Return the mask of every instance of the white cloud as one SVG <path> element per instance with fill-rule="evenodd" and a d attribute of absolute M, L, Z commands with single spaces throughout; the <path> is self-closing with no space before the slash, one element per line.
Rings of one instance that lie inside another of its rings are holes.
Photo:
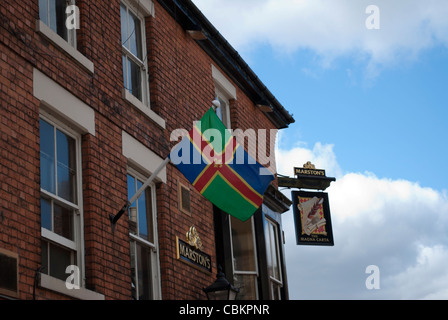
<path fill-rule="evenodd" d="M 448 250 L 447 246 L 437 245 L 430 247 L 418 245 L 418 253 L 415 265 L 410 266 L 402 272 L 387 279 L 387 283 L 391 286 L 388 289 L 391 295 L 400 296 L 404 299 L 435 299 L 444 300 L 448 299 L 448 272 L 446 268 L 446 263 L 448 260 Z"/>
<path fill-rule="evenodd" d="M 421 51 L 439 44 L 448 46 L 448 2 L 444 0 L 430 0 L 426 1 L 416 0 L 377 0 L 373 1 L 361 0 L 249 0 L 242 1 L 234 0 L 193 0 L 197 5 L 231 44 L 241 51 L 249 52 L 255 48 L 257 44 L 270 44 L 277 52 L 292 53 L 299 49 L 310 49 L 318 55 L 323 66 L 330 66 L 333 60 L 339 57 L 348 56 L 367 63 L 367 69 L 373 72 L 376 67 L 407 60 L 414 60 Z M 373 3 L 380 9 L 380 30 L 367 30 L 365 23 L 370 14 L 366 14 L 366 8 Z"/>
<path fill-rule="evenodd" d="M 318 168 L 325 168 L 327 176 L 340 176 L 342 173 L 341 169 L 337 163 L 335 154 L 333 151 L 334 146 L 330 144 L 324 145 L 320 143 L 316 143 L 313 149 L 308 149 L 306 144 L 300 144 L 296 147 L 288 150 L 281 149 L 277 149 L 277 159 L 281 158 L 283 161 L 277 161 L 277 172 L 282 175 L 291 176 L 293 175 L 293 168 L 302 166 L 305 163 L 309 161 L 314 164 Z M 281 139 L 281 134 L 278 138 Z M 281 146 L 281 143 L 277 144 Z"/>
<path fill-rule="evenodd" d="M 448 297 L 448 272 L 445 265 L 448 260 L 448 236 L 446 232 L 448 225 L 448 198 L 445 193 L 429 188 L 424 188 L 414 182 L 379 178 L 372 173 L 343 173 L 338 164 L 332 146 L 318 143 L 311 149 L 299 147 L 287 151 L 280 149 L 277 154 L 278 167 L 283 169 L 300 165 L 309 160 L 315 160 L 319 168 L 333 168 L 340 173 L 327 191 L 329 194 L 335 243 L 335 247 L 316 247 L 296 246 L 292 211 L 283 215 L 283 224 L 287 238 L 286 253 L 289 286 L 291 299 L 443 299 Z M 365 281 L 368 275 L 364 271 L 368 265 L 377 265 L 381 272 L 381 290 L 366 290 Z M 284 191 L 285 195 L 290 196 L 290 191 Z"/>

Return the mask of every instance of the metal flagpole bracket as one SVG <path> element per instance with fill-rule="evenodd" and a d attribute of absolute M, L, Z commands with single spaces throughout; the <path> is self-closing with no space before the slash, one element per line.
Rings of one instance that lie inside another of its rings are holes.
<path fill-rule="evenodd" d="M 109 213 L 109 218 L 112 224 L 113 225 L 117 224 L 116 223 L 121 217 L 129 208 L 131 204 L 130 202 L 127 202 L 122 208 L 116 215 L 110 214 Z"/>

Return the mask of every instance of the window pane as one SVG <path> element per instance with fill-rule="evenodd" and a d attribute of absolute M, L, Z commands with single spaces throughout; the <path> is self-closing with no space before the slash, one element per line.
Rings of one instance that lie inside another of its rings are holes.
<path fill-rule="evenodd" d="M 235 299 L 239 300 L 255 300 L 257 299 L 256 288 L 256 276 L 254 275 L 245 275 L 237 274 L 235 275 L 234 276 L 234 287 L 240 289 L 240 291 Z"/>
<path fill-rule="evenodd" d="M 151 263 L 150 248 L 145 247 L 137 244 L 137 250 L 138 272 L 138 284 L 139 300 L 148 300 L 153 298 L 152 291 L 152 282 Z"/>
<path fill-rule="evenodd" d="M 41 21 L 48 25 L 48 0 L 39 0 L 39 17 Z"/>
<path fill-rule="evenodd" d="M 57 176 L 58 195 L 63 198 L 74 203 L 75 199 L 75 179 L 76 175 L 75 164 L 75 140 L 69 137 L 63 133 L 57 130 Z"/>
<path fill-rule="evenodd" d="M 133 300 L 137 300 L 137 284 L 136 271 L 137 273 L 136 266 L 136 245 L 135 241 L 131 241 L 130 244 L 131 267 L 131 280 L 132 298 Z"/>
<path fill-rule="evenodd" d="M 51 202 L 45 199 L 41 198 L 41 227 L 51 231 L 52 229 L 52 220 L 51 211 Z"/>
<path fill-rule="evenodd" d="M 220 107 L 216 109 L 216 114 L 221 121 L 223 121 L 222 114 L 222 108 L 220 105 Z"/>
<path fill-rule="evenodd" d="M 128 88 L 127 73 L 127 59 L 123 54 L 122 57 L 123 73 L 123 77 L 124 87 L 129 90 Z"/>
<path fill-rule="evenodd" d="M 142 97 L 141 82 L 142 82 L 141 71 L 140 67 L 134 62 L 128 58 L 127 57 L 128 63 L 127 69 L 128 71 L 128 85 L 127 89 L 137 98 L 142 101 Z"/>
<path fill-rule="evenodd" d="M 264 230 L 266 242 L 267 263 L 267 264 L 269 275 L 269 276 L 273 276 L 272 269 L 272 244 L 270 236 L 270 225 L 269 221 L 265 219 L 264 222 Z"/>
<path fill-rule="evenodd" d="M 126 7 L 122 4 L 121 5 L 121 29 L 122 45 L 126 47 L 128 47 L 127 42 L 128 44 L 128 30 L 127 15 L 127 11 Z"/>
<path fill-rule="evenodd" d="M 234 269 L 240 271 L 256 271 L 255 262 L 255 254 L 253 238 L 252 221 L 251 219 L 244 222 L 231 216 L 232 237 L 233 251 L 234 265 Z"/>
<path fill-rule="evenodd" d="M 62 280 L 65 281 L 69 275 L 65 273 L 67 266 L 71 265 L 71 257 L 72 253 L 71 251 L 58 246 L 54 245 L 50 243 L 50 271 L 49 275 Z"/>
<path fill-rule="evenodd" d="M 56 15 L 56 4 L 57 0 L 49 0 L 49 27 L 55 32 L 57 32 Z"/>
<path fill-rule="evenodd" d="M 138 236 L 152 243 L 154 242 L 153 231 L 152 212 L 151 189 L 149 186 L 139 198 L 138 200 Z M 137 189 L 138 191 L 143 184 L 141 181 L 137 181 Z"/>
<path fill-rule="evenodd" d="M 279 259 L 280 259 L 278 250 L 279 240 L 278 226 L 274 223 L 268 220 L 265 220 L 265 227 L 264 227 L 266 243 L 267 257 L 269 276 L 270 276 L 280 281 L 281 279 L 280 266 Z"/>
<path fill-rule="evenodd" d="M 136 191 L 136 182 L 134 177 L 128 174 L 127 177 L 127 183 L 128 197 L 128 201 L 135 195 Z M 135 202 L 131 204 L 131 207 L 136 207 L 136 202 Z"/>
<path fill-rule="evenodd" d="M 275 279 L 280 280 L 279 260 L 278 243 L 278 238 L 277 229 L 275 225 L 269 222 L 270 226 L 270 234 L 272 253 L 272 272 L 270 272 Z"/>
<path fill-rule="evenodd" d="M 57 0 L 56 9 L 56 18 L 57 32 L 63 39 L 68 40 L 68 30 L 66 26 L 67 14 L 66 15 L 67 1 L 65 0 Z"/>
<path fill-rule="evenodd" d="M 73 210 L 67 209 L 56 204 L 54 204 L 54 232 L 59 235 L 71 240 L 74 240 L 73 223 Z"/>
<path fill-rule="evenodd" d="M 128 18 L 129 24 L 129 45 L 128 47 L 131 52 L 137 57 L 141 60 L 143 59 L 142 54 L 142 49 L 141 28 L 141 23 L 139 19 L 133 14 L 130 11 L 130 14 Z"/>
<path fill-rule="evenodd" d="M 54 137 L 54 127 L 45 121 L 40 118 L 40 150 L 41 188 L 52 193 L 55 193 L 55 160 Z"/>
<path fill-rule="evenodd" d="M 145 191 L 146 195 L 145 194 L 146 200 L 146 208 L 147 234 L 147 241 L 153 243 L 155 242 L 154 237 L 154 236 L 153 213 L 151 189 L 149 186 Z"/>
<path fill-rule="evenodd" d="M 138 235 L 146 240 L 148 236 L 147 219 L 146 195 L 146 192 L 145 192 L 139 197 L 138 202 L 138 231 Z M 142 187 L 143 183 L 139 181 L 137 181 L 137 190 L 138 190 Z"/>
<path fill-rule="evenodd" d="M 41 261 L 42 271 L 44 274 L 48 274 L 48 242 L 45 241 L 41 241 Z"/>
<path fill-rule="evenodd" d="M 227 128 L 229 123 L 228 119 L 227 110 L 229 108 L 228 103 L 228 99 L 227 101 L 224 99 L 220 97 L 218 97 L 218 99 L 220 103 L 220 107 L 216 109 L 216 113 L 218 117 L 223 123 Z"/>
<path fill-rule="evenodd" d="M 42 8 L 40 8 L 40 12 L 44 10 L 48 10 L 49 14 L 48 20 L 43 20 L 51 29 L 64 39 L 68 41 L 68 31 L 65 24 L 66 23 L 67 15 L 65 12 L 67 5 L 66 0 L 49 0 L 49 7 L 45 7 L 47 5 L 42 2 L 46 2 L 41 0 L 39 4 L 43 3 L 42 4 Z"/>

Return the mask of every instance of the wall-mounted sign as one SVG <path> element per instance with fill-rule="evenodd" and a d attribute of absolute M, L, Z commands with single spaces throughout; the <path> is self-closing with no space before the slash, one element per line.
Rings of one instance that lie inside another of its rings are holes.
<path fill-rule="evenodd" d="M 298 176 L 302 175 L 309 176 L 318 176 L 325 177 L 326 175 L 325 170 L 321 169 L 316 169 L 314 165 L 310 162 L 309 161 L 302 166 L 304 167 L 295 167 L 294 170 L 294 175 Z"/>
<path fill-rule="evenodd" d="M 333 246 L 334 244 L 328 196 L 328 193 L 319 192 L 297 191 L 292 191 L 293 208 L 296 231 L 297 245 L 308 245 Z"/>
<path fill-rule="evenodd" d="M 211 256 L 201 251 L 203 247 L 199 236 L 195 227 L 191 227 L 186 234 L 186 238 L 188 242 L 183 241 L 176 236 L 177 259 L 190 265 L 202 271 L 212 272 L 211 261 Z"/>

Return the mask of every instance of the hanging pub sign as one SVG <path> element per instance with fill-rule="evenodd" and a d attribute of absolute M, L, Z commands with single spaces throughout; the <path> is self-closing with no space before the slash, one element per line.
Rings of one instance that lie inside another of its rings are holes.
<path fill-rule="evenodd" d="M 296 232 L 297 245 L 307 245 L 330 246 L 334 245 L 329 203 L 328 194 L 321 192 L 297 191 L 292 191 L 293 209 Z"/>

